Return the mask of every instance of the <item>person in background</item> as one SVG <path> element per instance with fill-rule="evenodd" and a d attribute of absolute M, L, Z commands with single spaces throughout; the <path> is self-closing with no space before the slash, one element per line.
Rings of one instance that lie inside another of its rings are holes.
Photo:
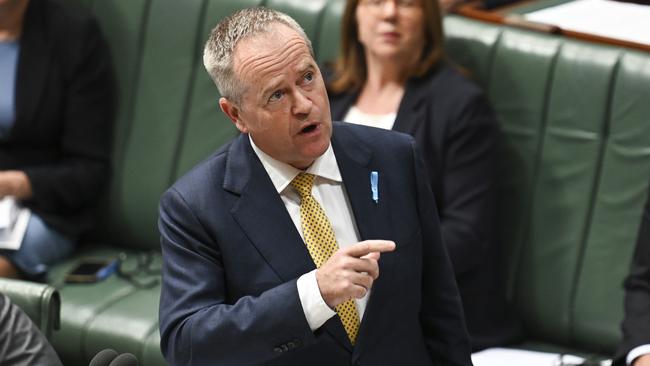
<path fill-rule="evenodd" d="M 443 240 L 450 255 L 459 287 L 474 351 L 518 341 L 520 333 L 519 327 L 506 307 L 500 272 L 500 250 L 496 236 L 495 152 L 497 135 L 495 117 L 480 89 L 462 75 L 445 59 L 440 11 L 436 1 L 416 0 L 348 0 L 342 19 L 342 35 L 340 52 L 327 81 L 333 119 L 398 131 L 412 135 L 423 155 L 440 216 Z"/>
<path fill-rule="evenodd" d="M 42 279 L 50 265 L 68 256 L 73 250 L 78 237 L 92 226 L 94 207 L 109 175 L 110 133 L 114 104 L 113 77 L 108 47 L 95 20 L 54 0 L 0 0 L 0 198 L 11 196 L 32 212 L 19 250 L 0 250 L 0 276 Z"/>
<path fill-rule="evenodd" d="M 622 323 L 623 341 L 615 358 L 614 366 L 650 366 L 650 192 L 645 206 L 630 273 L 625 282 L 625 315 Z"/>

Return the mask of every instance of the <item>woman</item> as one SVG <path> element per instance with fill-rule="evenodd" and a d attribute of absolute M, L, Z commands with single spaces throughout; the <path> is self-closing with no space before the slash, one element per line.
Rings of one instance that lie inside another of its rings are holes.
<path fill-rule="evenodd" d="M 474 351 L 511 342 L 518 338 L 518 329 L 506 310 L 499 272 L 499 250 L 495 236 L 495 145 L 497 128 L 493 114 L 479 88 L 467 80 L 445 61 L 440 13 L 437 2 L 430 0 L 349 0 L 343 16 L 341 50 L 328 85 L 333 119 L 379 127 L 407 133 L 414 137 L 423 156 L 437 202 L 442 228 L 442 234 L 455 270 Z"/>
<path fill-rule="evenodd" d="M 73 251 L 77 237 L 92 226 L 93 210 L 109 173 L 110 133 L 113 109 L 113 80 L 107 44 L 102 37 L 96 22 L 54 0 L 0 0 L 0 199 L 9 196 L 32 211 L 20 248 L 16 250 L 0 249 L 0 276 L 42 279 L 49 266 L 63 259 Z"/>

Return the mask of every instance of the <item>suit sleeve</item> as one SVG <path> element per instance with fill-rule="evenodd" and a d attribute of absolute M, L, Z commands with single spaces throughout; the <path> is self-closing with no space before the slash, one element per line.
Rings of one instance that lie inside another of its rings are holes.
<path fill-rule="evenodd" d="M 650 228 L 650 200 L 646 205 L 637 242 L 630 273 L 625 282 L 625 316 L 622 324 L 623 336 L 623 343 L 619 350 L 617 358 L 617 364 L 621 365 L 625 365 L 625 358 L 632 349 L 641 345 L 650 344 Z"/>
<path fill-rule="evenodd" d="M 61 366 L 62 364 L 55 351 L 44 336 L 26 314 L 17 306 L 10 301 L 9 297 L 0 292 L 0 359 L 3 365 L 26 365 Z"/>
<path fill-rule="evenodd" d="M 423 162 L 412 144 L 417 195 L 418 211 L 422 231 L 423 245 L 422 266 L 423 270 L 422 287 L 421 322 L 424 339 L 431 358 L 438 365 L 473 365 L 470 358 L 471 348 L 464 318 L 461 301 L 452 267 L 445 247 L 442 243 L 437 210 L 432 192 L 425 178 Z"/>
<path fill-rule="evenodd" d="M 443 179 L 442 197 L 436 197 L 440 202 L 441 211 L 440 216 L 443 240 L 448 250 L 456 274 L 459 275 L 470 270 L 484 259 L 494 235 L 495 199 L 495 152 L 497 133 L 497 127 L 492 111 L 481 94 L 475 94 L 448 119 L 449 127 L 445 136 L 444 163 L 439 179 Z M 438 186 L 434 181 L 433 187 Z"/>
<path fill-rule="evenodd" d="M 218 244 L 207 232 L 180 193 L 172 189 L 162 197 L 159 224 L 163 257 L 162 282 L 160 309 L 161 349 L 170 365 L 250 365 L 264 363 L 286 351 L 309 343 L 315 339 L 303 314 L 295 280 L 280 285 L 255 296 L 243 296 L 233 303 L 228 301 L 228 292 L 226 274 Z"/>
<path fill-rule="evenodd" d="M 33 194 L 32 200 L 45 211 L 61 213 L 75 212 L 84 207 L 97 198 L 108 179 L 110 164 L 111 131 L 114 112 L 114 79 L 108 46 L 102 35 L 96 22 L 89 18 L 80 26 L 73 42 L 72 38 L 66 47 L 76 48 L 69 51 L 76 56 L 69 61 L 67 74 L 70 79 L 66 87 L 64 99 L 65 104 L 61 112 L 62 123 L 60 144 L 61 156 L 55 163 L 29 167 L 24 169 L 31 183 Z"/>

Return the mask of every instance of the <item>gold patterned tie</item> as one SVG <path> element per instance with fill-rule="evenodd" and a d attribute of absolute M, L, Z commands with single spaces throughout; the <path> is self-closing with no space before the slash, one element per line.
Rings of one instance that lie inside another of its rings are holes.
<path fill-rule="evenodd" d="M 307 173 L 301 173 L 290 183 L 298 192 L 301 197 L 300 213 L 301 219 L 301 224 L 305 242 L 309 252 L 317 268 L 318 268 L 330 258 L 338 248 L 332 227 L 325 213 L 318 202 L 314 198 L 311 193 L 313 182 L 315 176 Z M 354 344 L 357 336 L 360 321 L 355 302 L 352 298 L 336 306 L 336 311 L 342 322 L 348 336 L 352 344 Z"/>

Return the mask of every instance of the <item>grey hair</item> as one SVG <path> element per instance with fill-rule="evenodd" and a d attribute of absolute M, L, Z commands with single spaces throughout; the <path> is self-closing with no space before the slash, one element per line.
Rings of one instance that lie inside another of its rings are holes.
<path fill-rule="evenodd" d="M 298 33 L 305 41 L 313 58 L 314 54 L 311 43 L 303 29 L 293 18 L 279 11 L 263 7 L 254 7 L 237 11 L 219 22 L 212 31 L 204 47 L 203 63 L 222 96 L 236 103 L 241 102 L 241 97 L 245 90 L 234 71 L 233 66 L 233 55 L 238 42 L 252 36 L 269 32 L 272 25 L 280 23 L 286 25 Z"/>

